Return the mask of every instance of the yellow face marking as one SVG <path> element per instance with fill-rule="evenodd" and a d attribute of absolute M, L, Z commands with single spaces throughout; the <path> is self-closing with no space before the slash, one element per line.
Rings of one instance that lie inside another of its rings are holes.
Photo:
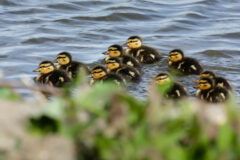
<path fill-rule="evenodd" d="M 163 85 L 161 84 L 165 84 L 169 82 L 170 82 L 170 78 L 169 77 L 165 75 L 166 76 L 160 76 L 155 78 L 155 82 L 158 84 Z"/>
<path fill-rule="evenodd" d="M 200 78 L 206 77 L 213 78 L 213 76 L 209 74 L 200 74 Z"/>
<path fill-rule="evenodd" d="M 122 54 L 121 53 L 116 47 L 109 47 L 108 49 L 108 53 L 110 57 L 118 57 Z"/>
<path fill-rule="evenodd" d="M 206 90 L 211 88 L 211 84 L 204 80 L 200 80 L 198 86 L 199 89 L 202 90 Z"/>
<path fill-rule="evenodd" d="M 183 59 L 181 58 L 183 58 L 181 54 L 177 52 L 171 52 L 169 55 L 169 60 L 173 62 L 178 62 L 179 61 Z"/>
<path fill-rule="evenodd" d="M 142 44 L 141 40 L 137 39 L 128 39 L 127 42 L 127 46 L 130 48 L 140 48 Z"/>
<path fill-rule="evenodd" d="M 116 62 L 107 62 L 107 68 L 111 70 L 114 70 L 120 67 L 120 64 Z"/>
<path fill-rule="evenodd" d="M 54 70 L 54 66 L 53 66 L 50 64 L 43 64 L 39 65 L 38 69 L 40 73 L 45 74 L 52 72 Z"/>
<path fill-rule="evenodd" d="M 91 73 L 91 74 L 94 80 L 95 79 L 99 79 L 103 78 L 106 74 L 106 72 L 101 69 L 96 69 L 97 70 L 93 70 Z"/>
<path fill-rule="evenodd" d="M 57 60 L 60 65 L 65 65 L 70 63 L 70 61 L 69 57 L 68 57 L 64 55 L 59 55 L 58 57 L 57 55 Z"/>
<path fill-rule="evenodd" d="M 200 78 L 207 77 L 211 76 L 208 74 L 200 74 Z"/>

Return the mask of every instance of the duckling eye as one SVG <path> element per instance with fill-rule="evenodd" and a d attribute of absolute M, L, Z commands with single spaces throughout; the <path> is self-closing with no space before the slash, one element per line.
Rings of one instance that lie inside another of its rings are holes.
<path fill-rule="evenodd" d="M 57 59 L 63 59 L 67 57 L 65 57 L 57 57 Z"/>
<path fill-rule="evenodd" d="M 38 68 L 47 68 L 51 66 L 52 65 L 47 65 L 49 66 L 41 66 Z"/>
<path fill-rule="evenodd" d="M 109 64 L 115 65 L 115 63 L 106 63 Z"/>
<path fill-rule="evenodd" d="M 107 51 L 118 51 L 115 49 L 110 49 Z"/>
<path fill-rule="evenodd" d="M 103 72 L 101 71 L 94 71 L 96 72 L 92 72 L 92 74 L 95 74 Z"/>
<path fill-rule="evenodd" d="M 177 54 L 170 54 L 170 56 L 175 56 L 179 54 Z"/>
<path fill-rule="evenodd" d="M 128 43 L 135 43 L 139 41 L 136 40 L 132 40 L 128 41 Z"/>

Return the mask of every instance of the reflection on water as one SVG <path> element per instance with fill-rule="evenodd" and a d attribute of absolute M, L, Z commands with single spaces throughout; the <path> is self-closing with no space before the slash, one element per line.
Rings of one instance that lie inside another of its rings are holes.
<path fill-rule="evenodd" d="M 143 70 L 144 74 L 142 80 L 139 84 L 130 84 L 129 88 L 130 92 L 139 97 L 145 97 L 147 93 L 149 80 L 160 72 L 167 71 L 166 56 L 170 50 L 177 48 L 183 49 L 187 55 L 197 58 L 203 64 L 205 69 L 212 70 L 220 75 L 228 78 L 232 83 L 239 97 L 240 97 L 240 66 L 239 61 L 240 41 L 238 40 L 240 36 L 240 3 L 236 0 L 231 0 L 227 1 L 223 0 L 173 0 L 169 1 L 163 0 L 131 0 L 113 1 L 101 0 L 97 1 L 91 0 L 56 0 L 46 1 L 24 0 L 2 0 L 0 3 L 0 69 L 4 70 L 6 79 L 18 79 L 22 77 L 33 77 L 32 69 L 36 67 L 40 61 L 47 59 L 54 59 L 57 54 L 62 51 L 70 51 L 75 59 L 93 65 L 100 62 L 104 57 L 101 53 L 106 50 L 108 46 L 115 43 L 119 44 L 123 44 L 128 37 L 132 35 L 139 35 L 143 37 L 145 43 L 159 49 L 165 56 L 158 64 L 144 66 Z M 179 77 L 178 80 L 187 85 L 191 93 L 195 93 L 191 81 L 196 79 L 196 76 Z M 26 95 L 26 90 L 21 92 Z"/>

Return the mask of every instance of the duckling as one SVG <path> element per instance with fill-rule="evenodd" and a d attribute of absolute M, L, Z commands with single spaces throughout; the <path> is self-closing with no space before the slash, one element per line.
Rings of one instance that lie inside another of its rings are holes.
<path fill-rule="evenodd" d="M 62 52 L 57 55 L 57 59 L 56 59 L 58 63 L 57 69 L 60 69 L 66 71 L 70 78 L 75 78 L 77 75 L 80 68 L 82 68 L 87 72 L 85 73 L 90 73 L 89 67 L 84 64 L 80 62 L 74 61 L 73 62 L 72 57 L 70 53 L 66 52 Z"/>
<path fill-rule="evenodd" d="M 107 67 L 110 71 L 111 73 L 115 73 L 122 76 L 123 77 L 128 81 L 131 81 L 136 82 L 140 80 L 140 73 L 136 68 L 125 65 L 125 66 L 120 62 L 119 58 L 115 57 L 112 57 L 108 59 L 106 63 Z"/>
<path fill-rule="evenodd" d="M 121 61 L 121 63 L 126 65 L 134 67 L 140 69 L 140 64 L 137 59 L 136 59 L 131 56 L 123 55 L 123 50 L 122 46 L 115 44 L 116 45 L 111 45 L 108 49 L 108 51 L 103 53 L 103 54 L 108 55 L 110 56 L 106 58 L 105 57 L 105 62 L 111 57 L 119 57 Z"/>
<path fill-rule="evenodd" d="M 216 76 L 216 74 L 212 71 L 203 71 L 200 75 L 199 79 L 200 79 L 204 77 L 208 77 L 214 80 L 216 86 L 222 87 L 227 89 L 228 91 L 232 91 L 232 87 L 229 81 L 226 79 L 225 78 Z M 197 81 L 193 81 L 196 82 L 198 83 L 198 79 Z"/>
<path fill-rule="evenodd" d="M 71 81 L 71 80 L 66 73 L 66 72 L 56 69 L 54 65 L 51 61 L 43 61 L 39 64 L 38 69 L 33 70 L 33 72 L 40 72 L 40 73 L 35 79 L 36 82 L 42 84 L 46 84 L 57 87 L 61 87 L 65 84 Z"/>
<path fill-rule="evenodd" d="M 214 80 L 210 78 L 206 77 L 204 77 L 200 79 L 197 86 L 195 88 L 199 89 L 198 93 L 196 95 L 198 98 L 207 102 L 217 103 L 221 102 L 225 102 L 228 98 L 229 97 L 229 93 L 225 88 L 221 87 L 215 86 Z"/>
<path fill-rule="evenodd" d="M 90 85 L 92 85 L 96 83 L 96 82 L 100 82 L 103 83 L 101 82 L 111 81 L 118 85 L 118 86 L 126 84 L 125 83 L 125 79 L 124 79 L 120 76 L 116 74 L 110 73 L 108 73 L 106 68 L 102 66 L 97 66 L 92 69 L 91 74 L 93 79 L 90 81 Z"/>
<path fill-rule="evenodd" d="M 138 60 L 142 63 L 147 64 L 151 64 L 157 62 L 161 59 L 162 55 L 161 54 L 157 49 L 147 46 L 143 45 L 142 43 L 142 39 L 138 36 L 132 36 L 128 38 L 127 43 L 128 49 L 126 50 L 126 54 L 130 55 L 134 57 L 138 58 Z"/>
<path fill-rule="evenodd" d="M 187 57 L 184 57 L 184 54 L 182 50 L 178 49 L 175 49 L 171 51 L 170 50 L 168 62 L 168 66 L 171 68 L 173 68 L 179 71 L 183 74 L 197 74 L 199 75 L 203 70 L 202 66 L 200 64 L 196 59 Z"/>
<path fill-rule="evenodd" d="M 174 99 L 178 99 L 188 96 L 188 92 L 186 88 L 187 87 L 185 87 L 181 84 L 177 82 L 173 82 L 170 78 L 170 76 L 166 73 L 162 73 L 158 74 L 155 78 L 155 84 L 162 86 L 165 85 L 169 85 L 166 91 L 165 95 L 167 98 Z"/>

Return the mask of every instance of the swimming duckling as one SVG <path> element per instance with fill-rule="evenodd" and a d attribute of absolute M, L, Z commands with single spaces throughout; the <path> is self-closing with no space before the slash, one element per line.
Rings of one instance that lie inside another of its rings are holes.
<path fill-rule="evenodd" d="M 115 73 L 122 76 L 123 77 L 128 81 L 131 81 L 136 82 L 140 80 L 140 74 L 139 70 L 136 69 L 136 68 L 125 65 L 125 66 L 121 64 L 120 60 L 118 60 L 120 59 L 116 57 L 112 57 L 108 59 L 106 63 L 107 67 L 110 71 L 111 73 Z"/>
<path fill-rule="evenodd" d="M 51 61 L 44 61 L 39 64 L 38 69 L 32 71 L 35 72 L 40 72 L 40 73 L 35 79 L 35 81 L 41 84 L 46 84 L 57 87 L 61 87 L 65 84 L 71 81 L 66 72 L 56 69 L 54 65 Z"/>
<path fill-rule="evenodd" d="M 126 54 L 130 55 L 134 57 L 138 58 L 138 59 L 141 63 L 150 64 L 157 62 L 161 59 L 161 55 L 159 51 L 156 49 L 148 46 L 142 45 L 142 39 L 138 36 L 132 36 L 128 38 L 127 43 L 128 49 L 126 50 Z"/>
<path fill-rule="evenodd" d="M 203 71 L 200 75 L 199 79 L 203 78 L 204 77 L 208 77 L 214 80 L 216 86 L 222 87 L 228 89 L 226 90 L 232 91 L 232 87 L 229 81 L 226 79 L 225 78 L 216 76 L 216 74 L 212 71 Z M 193 81 L 196 82 L 198 83 L 198 79 L 197 81 Z"/>
<path fill-rule="evenodd" d="M 210 78 L 206 77 L 204 77 L 200 79 L 197 86 L 195 88 L 199 89 L 199 92 L 195 95 L 200 99 L 209 102 L 216 103 L 221 102 L 225 102 L 228 98 L 229 97 L 229 93 L 225 88 L 221 87 L 215 86 L 214 80 Z"/>
<path fill-rule="evenodd" d="M 173 99 L 177 99 L 185 97 L 188 95 L 188 91 L 187 90 L 182 84 L 175 82 L 172 81 L 167 73 L 162 73 L 158 74 L 155 78 L 155 84 L 160 85 L 158 86 L 162 86 L 166 85 L 167 87 L 166 91 L 167 92 L 163 94 L 168 98 Z M 167 86 L 168 84 L 170 86 Z"/>
<path fill-rule="evenodd" d="M 178 49 L 173 49 L 175 50 L 170 51 L 169 55 L 168 64 L 169 67 L 176 69 L 182 73 L 185 74 L 200 74 L 203 70 L 202 66 L 200 64 L 196 59 L 187 57 L 184 57 L 184 54 L 182 50 Z"/>
<path fill-rule="evenodd" d="M 105 62 L 111 57 L 119 57 L 121 61 L 121 63 L 126 65 L 134 67 L 140 69 L 140 65 L 137 59 L 136 59 L 131 56 L 123 55 L 123 50 L 122 46 L 115 44 L 116 45 L 111 45 L 108 49 L 108 51 L 103 53 L 103 54 L 108 55 L 110 56 L 106 58 L 105 57 Z"/>
<path fill-rule="evenodd" d="M 87 72 L 85 73 L 90 73 L 89 68 L 83 63 L 75 61 L 72 61 L 72 57 L 70 53 L 66 52 L 62 52 L 57 55 L 57 59 L 56 59 L 58 63 L 57 69 L 60 69 L 66 71 L 70 78 L 75 78 L 77 75 L 80 68 L 82 68 Z"/>
<path fill-rule="evenodd" d="M 125 80 L 120 76 L 116 74 L 111 73 L 107 73 L 107 69 L 105 67 L 101 66 L 97 66 L 92 69 L 91 74 L 93 79 L 90 81 L 90 85 L 92 85 L 97 82 L 102 82 L 111 81 L 118 85 L 118 86 L 123 85 L 125 84 Z"/>

